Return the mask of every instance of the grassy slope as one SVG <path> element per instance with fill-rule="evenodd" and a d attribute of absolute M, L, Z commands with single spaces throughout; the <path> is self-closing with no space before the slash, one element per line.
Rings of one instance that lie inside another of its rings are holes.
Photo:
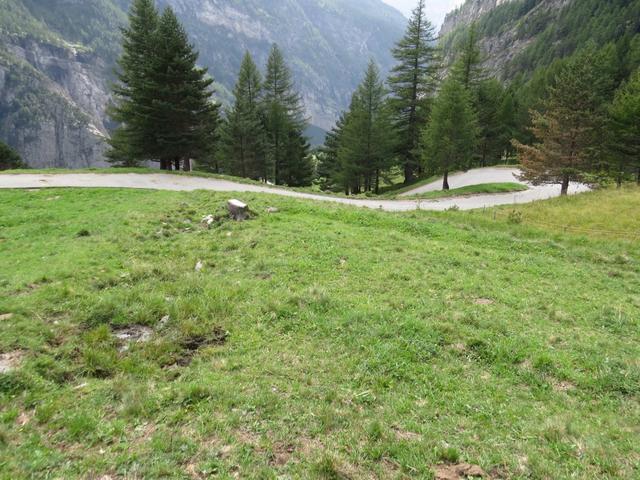
<path fill-rule="evenodd" d="M 620 190 L 609 189 L 545 201 L 515 206 L 505 206 L 492 210 L 468 212 L 474 216 L 495 219 L 508 222 L 513 211 L 515 211 L 524 225 L 540 228 L 557 233 L 570 233 L 587 236 L 591 238 L 612 239 L 619 239 L 640 242 L 640 196 L 636 185 L 630 185 Z"/>
<path fill-rule="evenodd" d="M 430 478 L 432 465 L 459 457 L 508 478 L 631 478 L 637 474 L 640 378 L 638 331 L 640 324 L 640 248 L 637 242 L 602 241 L 541 231 L 467 212 L 391 214 L 256 195 L 243 196 L 260 216 L 245 223 L 224 222 L 207 231 L 197 224 L 203 214 L 220 213 L 225 198 L 222 194 L 137 191 L 133 190 L 0 191 L 0 313 L 13 312 L 13 318 L 3 320 L 0 352 L 22 351 L 22 368 L 0 377 L 0 478 L 84 478 L 106 474 L 143 478 L 203 478 L 214 472 L 218 478 L 274 478 L 279 474 L 297 478 Z M 132 324 L 154 327 L 154 340 L 120 353 L 109 331 Z M 599 209 L 605 200 L 616 212 L 628 198 L 613 192 L 582 197 L 585 207 Z M 278 206 L 280 213 L 263 214 L 267 206 Z M 199 273 L 193 269 L 199 259 L 205 266 Z M 637 206 L 640 194 L 631 194 Z"/>
<path fill-rule="evenodd" d="M 435 199 L 442 198 L 482 194 L 508 193 L 528 190 L 526 186 L 515 182 L 506 182 L 504 183 L 490 183 L 467 186 L 446 191 L 441 190 L 422 193 L 417 195 L 413 195 L 405 198 Z"/>

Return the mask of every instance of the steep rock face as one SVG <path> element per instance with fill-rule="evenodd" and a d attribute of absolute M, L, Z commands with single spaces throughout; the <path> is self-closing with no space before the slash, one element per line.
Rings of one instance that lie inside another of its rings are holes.
<path fill-rule="evenodd" d="M 513 61 L 533 43 L 546 26 L 553 22 L 555 15 L 574 0 L 467 0 L 461 7 L 448 14 L 440 32 L 446 60 L 449 64 L 454 60 L 453 56 L 458 36 L 466 28 L 475 23 L 479 26 L 480 46 L 483 53 L 484 67 L 488 73 L 505 81 L 512 73 L 509 68 Z"/>
<path fill-rule="evenodd" d="M 512 0 L 469 0 L 453 11 L 446 15 L 445 19 L 441 28 L 440 36 L 444 36 L 452 32 L 458 27 L 462 25 L 469 25 L 478 20 L 483 15 L 494 9 L 495 7 L 508 2 Z"/>
<path fill-rule="evenodd" d="M 95 56 L 79 53 L 72 48 L 65 48 L 28 39 L 14 39 L 13 43 L 6 43 L 0 58 L 0 137 L 16 148 L 31 167 L 60 167 L 73 168 L 104 165 L 103 155 L 107 133 L 103 120 L 108 99 L 106 80 L 99 74 L 103 67 Z"/>

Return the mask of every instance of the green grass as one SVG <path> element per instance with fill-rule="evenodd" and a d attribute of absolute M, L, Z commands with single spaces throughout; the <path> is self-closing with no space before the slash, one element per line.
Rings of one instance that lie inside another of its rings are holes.
<path fill-rule="evenodd" d="M 305 479 L 432 478 L 433 467 L 446 461 L 475 463 L 497 478 L 635 478 L 639 469 L 640 319 L 640 247 L 638 242 L 595 238 L 543 229 L 525 223 L 515 224 L 477 212 L 391 214 L 261 195 L 242 195 L 258 216 L 241 224 L 222 219 L 207 230 L 198 223 L 204 214 L 223 214 L 226 196 L 218 193 L 56 189 L 0 192 L 0 314 L 14 314 L 3 318 L 0 353 L 17 352 L 22 361 L 18 369 L 0 376 L 0 478 L 208 478 Z M 638 203 L 640 192 L 596 192 L 579 200 L 584 208 L 624 212 L 629 198 Z M 126 346 L 111 334 L 134 326 L 150 328 L 151 341 Z M 565 204 L 551 202 L 530 206 L 562 215 Z M 280 213 L 266 214 L 268 206 L 278 207 Z"/>
<path fill-rule="evenodd" d="M 469 213 L 475 216 L 493 219 L 509 223 L 517 222 L 556 233 L 565 233 L 592 238 L 625 240 L 640 242 L 640 189 L 633 183 L 621 189 L 610 188 L 578 195 L 557 198 L 545 201 L 513 206 L 504 206 L 489 210 L 477 210 Z"/>
<path fill-rule="evenodd" d="M 525 185 L 513 182 L 508 182 L 504 183 L 490 183 L 467 186 L 446 191 L 442 190 L 426 192 L 404 198 L 413 199 L 434 199 L 460 196 L 464 196 L 482 194 L 509 193 L 514 192 L 524 191 L 529 188 Z"/>
<path fill-rule="evenodd" d="M 420 179 L 407 185 L 403 183 L 396 183 L 396 184 L 384 187 L 380 190 L 380 194 L 384 196 L 391 197 L 395 197 L 407 192 L 428 184 L 432 183 L 443 177 L 437 175 L 429 177 Z"/>

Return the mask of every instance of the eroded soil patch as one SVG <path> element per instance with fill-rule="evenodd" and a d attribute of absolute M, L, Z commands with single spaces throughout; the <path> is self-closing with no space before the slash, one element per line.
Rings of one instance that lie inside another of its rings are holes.
<path fill-rule="evenodd" d="M 19 368 L 25 355 L 23 351 L 17 350 L 10 352 L 0 354 L 0 374 L 7 373 Z"/>

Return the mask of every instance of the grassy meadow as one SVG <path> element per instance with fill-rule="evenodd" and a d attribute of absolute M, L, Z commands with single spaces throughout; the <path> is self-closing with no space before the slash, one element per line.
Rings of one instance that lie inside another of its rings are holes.
<path fill-rule="evenodd" d="M 525 185 L 513 182 L 503 182 L 501 183 L 490 183 L 473 185 L 447 190 L 441 190 L 426 192 L 419 194 L 408 196 L 403 198 L 412 199 L 418 198 L 423 199 L 434 199 L 461 196 L 484 194 L 510 193 L 515 192 L 525 191 L 529 188 Z"/>
<path fill-rule="evenodd" d="M 237 224 L 225 218 L 225 193 L 91 189 L 0 191 L 0 367 L 0 478 L 129 479 L 151 478 L 202 479 L 430 479 L 449 466 L 465 462 L 480 467 L 490 479 L 627 479 L 640 477 L 640 241 L 611 232 L 640 230 L 640 190 L 631 188 L 551 201 L 495 211 L 391 214 L 255 194 L 240 194 L 255 212 L 251 220 Z M 216 217 L 209 229 L 200 220 L 209 213 Z M 567 221 L 582 233 L 552 226 Z"/>

